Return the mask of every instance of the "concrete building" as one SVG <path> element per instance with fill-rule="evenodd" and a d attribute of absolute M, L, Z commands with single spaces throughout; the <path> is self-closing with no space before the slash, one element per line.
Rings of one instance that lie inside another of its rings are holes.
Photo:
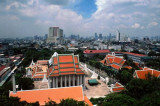
<path fill-rule="evenodd" d="M 108 54 L 109 53 L 111 52 L 108 50 L 84 50 L 83 52 L 85 57 L 87 57 L 91 58 L 96 55 L 99 55 L 104 56 Z"/>
<path fill-rule="evenodd" d="M 50 27 L 49 30 L 47 41 L 47 43 L 53 43 L 58 44 L 62 44 L 64 40 L 63 35 L 63 30 L 58 27 Z"/>

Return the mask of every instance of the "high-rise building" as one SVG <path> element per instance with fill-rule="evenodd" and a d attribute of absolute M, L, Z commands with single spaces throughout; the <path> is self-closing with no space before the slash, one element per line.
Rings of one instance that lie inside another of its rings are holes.
<path fill-rule="evenodd" d="M 47 43 L 53 43 L 58 44 L 62 44 L 64 39 L 63 38 L 63 30 L 58 27 L 50 27 L 49 30 L 47 41 Z"/>
<path fill-rule="evenodd" d="M 102 40 L 103 39 L 102 34 L 99 34 L 99 39 Z"/>
<path fill-rule="evenodd" d="M 116 41 L 120 41 L 120 33 L 121 32 L 117 31 Z"/>
<path fill-rule="evenodd" d="M 98 40 L 98 36 L 96 32 L 95 35 L 95 40 Z"/>

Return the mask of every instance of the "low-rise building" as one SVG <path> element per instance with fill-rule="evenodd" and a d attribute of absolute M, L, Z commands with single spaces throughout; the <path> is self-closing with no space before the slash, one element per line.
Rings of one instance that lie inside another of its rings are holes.
<path fill-rule="evenodd" d="M 109 53 L 111 52 L 108 50 L 84 50 L 83 52 L 85 57 L 93 57 L 95 55 L 100 55 L 104 56 L 108 54 Z"/>

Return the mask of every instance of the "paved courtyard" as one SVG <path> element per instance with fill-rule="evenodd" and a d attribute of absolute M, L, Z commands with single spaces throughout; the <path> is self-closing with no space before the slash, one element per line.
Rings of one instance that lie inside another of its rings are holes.
<path fill-rule="evenodd" d="M 92 78 L 86 77 L 85 82 L 85 84 L 87 88 L 84 92 L 87 97 L 89 98 L 94 97 L 94 98 L 103 97 L 108 94 L 111 93 L 109 87 L 102 81 L 97 79 L 97 80 L 100 84 L 94 86 L 90 86 L 88 83 L 88 80 Z"/>

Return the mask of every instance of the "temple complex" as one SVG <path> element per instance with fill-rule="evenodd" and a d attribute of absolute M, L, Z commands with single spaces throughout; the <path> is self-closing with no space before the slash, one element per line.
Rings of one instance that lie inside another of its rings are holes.
<path fill-rule="evenodd" d="M 26 68 L 27 72 L 27 75 L 25 76 L 29 76 L 35 81 L 47 81 L 48 79 L 48 84 L 49 88 L 66 87 L 72 86 L 76 86 L 83 85 L 84 87 L 85 80 L 85 76 L 84 72 L 80 69 L 79 64 L 79 57 L 78 55 L 70 54 L 59 54 L 55 52 L 49 60 L 39 60 L 35 63 L 32 61 L 29 67 Z"/>

